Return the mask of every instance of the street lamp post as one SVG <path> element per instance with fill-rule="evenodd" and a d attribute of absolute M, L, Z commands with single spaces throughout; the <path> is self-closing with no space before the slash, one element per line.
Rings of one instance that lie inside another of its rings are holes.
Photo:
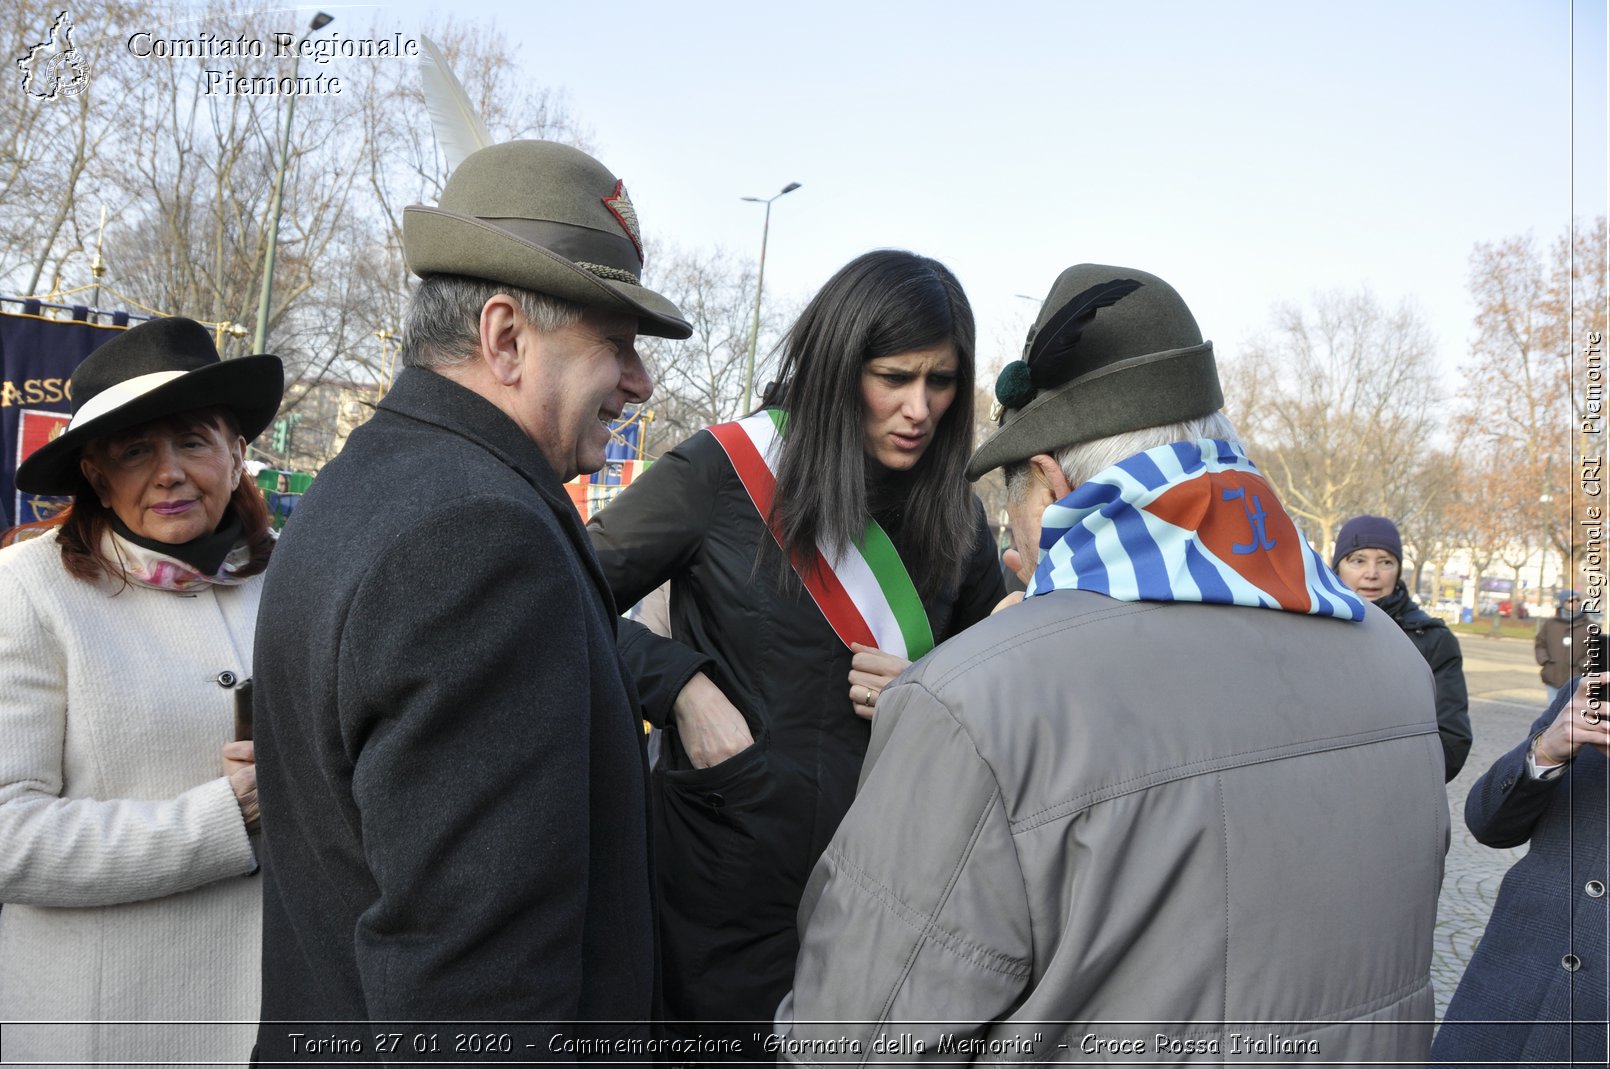
<path fill-rule="evenodd" d="M 280 157 L 270 209 L 264 266 L 252 352 L 261 353 L 265 351 L 276 251 L 278 229 L 284 184 L 287 171 L 290 135 L 296 100 L 295 83 L 301 57 L 299 53 L 293 60 L 291 78 L 293 91 L 288 95 L 285 119 L 280 138 Z M 316 32 L 333 21 L 333 16 L 319 11 L 309 23 L 309 32 Z"/>
<path fill-rule="evenodd" d="M 766 207 L 760 258 L 757 274 L 757 286 L 752 328 L 744 381 L 743 405 L 747 407 L 753 397 L 753 384 L 763 288 L 763 282 L 769 226 L 770 207 L 774 200 L 801 187 L 800 183 L 790 182 L 771 198 L 743 197 L 744 201 L 763 203 Z"/>

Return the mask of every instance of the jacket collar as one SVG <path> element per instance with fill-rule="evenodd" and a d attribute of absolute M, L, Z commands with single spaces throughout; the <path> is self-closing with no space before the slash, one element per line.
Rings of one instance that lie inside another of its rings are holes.
<path fill-rule="evenodd" d="M 403 368 L 377 409 L 428 424 L 463 438 L 486 450 L 530 484 L 555 514 L 602 599 L 613 624 L 619 612 L 580 517 L 562 483 L 535 443 L 504 412 L 475 392 L 435 372 L 418 368 Z"/>
<path fill-rule="evenodd" d="M 1409 594 L 1405 582 L 1400 579 L 1391 593 L 1375 601 L 1376 605 L 1386 612 L 1404 629 L 1421 629 L 1438 626 L 1446 627 L 1444 622 L 1424 611 Z"/>

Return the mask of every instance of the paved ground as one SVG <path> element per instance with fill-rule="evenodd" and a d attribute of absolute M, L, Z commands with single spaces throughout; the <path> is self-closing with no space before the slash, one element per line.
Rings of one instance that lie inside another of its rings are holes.
<path fill-rule="evenodd" d="M 1546 698 L 1529 640 L 1461 635 L 1474 739 L 1472 751 L 1462 771 L 1447 787 L 1453 832 L 1441 895 L 1432 969 L 1438 1020 L 1443 1016 L 1457 983 L 1484 929 L 1504 873 L 1525 849 L 1498 850 L 1480 845 L 1470 835 L 1463 821 L 1464 801 L 1472 785 L 1496 759 L 1523 739 L 1532 721 L 1542 712 Z"/>

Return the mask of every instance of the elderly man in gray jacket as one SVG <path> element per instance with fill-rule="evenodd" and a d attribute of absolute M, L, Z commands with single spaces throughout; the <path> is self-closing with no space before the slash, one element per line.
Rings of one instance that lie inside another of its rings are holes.
<path fill-rule="evenodd" d="M 1212 351 L 1177 292 L 1147 272 L 1088 264 L 1067 269 L 1054 285 L 1024 352 L 997 382 L 1001 427 L 971 459 L 971 479 L 1003 465 L 1027 597 L 939 647 L 881 694 L 857 800 L 814 873 L 800 910 L 801 945 L 794 990 L 779 1009 L 775 1049 L 793 1061 L 1113 1061 L 1424 1062 L 1432 1032 L 1431 941 L 1449 827 L 1430 671 L 1391 619 L 1347 591 L 1303 539 L 1225 420 Z"/>

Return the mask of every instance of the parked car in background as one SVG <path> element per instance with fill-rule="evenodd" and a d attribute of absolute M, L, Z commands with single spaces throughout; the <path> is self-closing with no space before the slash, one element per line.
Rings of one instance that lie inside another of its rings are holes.
<path fill-rule="evenodd" d="M 1498 602 L 1498 613 L 1501 617 L 1508 618 L 1514 616 L 1515 619 L 1522 620 L 1529 618 L 1529 613 L 1527 607 L 1524 603 L 1517 604 L 1508 599 Z"/>

